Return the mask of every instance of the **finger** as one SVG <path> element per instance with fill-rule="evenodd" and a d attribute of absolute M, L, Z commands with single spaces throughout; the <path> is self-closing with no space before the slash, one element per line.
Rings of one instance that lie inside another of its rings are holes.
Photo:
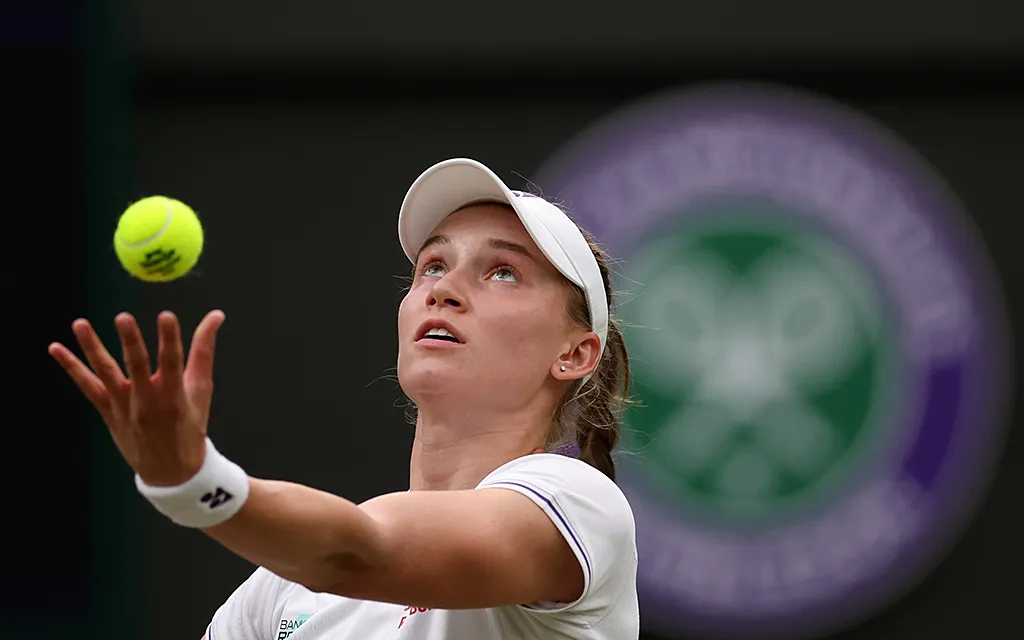
<path fill-rule="evenodd" d="M 105 419 L 109 419 L 111 407 L 111 397 L 105 385 L 96 374 L 68 349 L 63 344 L 53 343 L 48 347 L 48 353 L 55 359 L 85 396 L 96 408 Z"/>
<path fill-rule="evenodd" d="M 127 381 L 119 364 L 110 354 L 97 335 L 90 323 L 84 319 L 78 319 L 72 325 L 72 329 L 90 367 L 111 393 L 121 392 Z"/>
<path fill-rule="evenodd" d="M 120 313 L 115 319 L 115 325 L 121 340 L 125 368 L 132 382 L 140 387 L 147 385 L 152 372 L 149 356 L 140 330 L 136 321 L 132 315 L 127 313 Z"/>
<path fill-rule="evenodd" d="M 158 333 L 159 337 L 158 356 L 158 366 L 161 378 L 161 383 L 169 387 L 180 387 L 184 368 L 184 355 L 179 321 L 172 312 L 164 311 L 158 317 Z"/>
<path fill-rule="evenodd" d="M 224 313 L 218 309 L 207 314 L 199 324 L 193 336 L 186 368 L 186 376 L 193 380 L 212 381 L 215 348 L 217 333 L 226 318 Z"/>

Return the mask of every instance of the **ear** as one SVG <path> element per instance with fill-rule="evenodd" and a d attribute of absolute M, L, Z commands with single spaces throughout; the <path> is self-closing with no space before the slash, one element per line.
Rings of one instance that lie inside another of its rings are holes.
<path fill-rule="evenodd" d="M 553 377 L 559 380 L 570 381 L 580 379 L 590 374 L 596 369 L 600 359 L 600 340 L 595 332 L 586 332 L 581 335 L 551 366 L 550 372 Z"/>

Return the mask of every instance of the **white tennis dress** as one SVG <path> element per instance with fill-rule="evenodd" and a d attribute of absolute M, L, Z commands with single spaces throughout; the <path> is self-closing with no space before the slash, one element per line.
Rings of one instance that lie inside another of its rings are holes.
<path fill-rule="evenodd" d="M 476 488 L 498 487 L 516 491 L 530 498 L 550 517 L 575 553 L 586 577 L 583 595 L 573 603 L 549 603 L 470 610 L 426 609 L 315 593 L 259 567 L 216 612 L 207 630 L 207 640 L 569 640 L 636 640 L 639 635 L 639 612 L 636 588 L 637 559 L 634 518 L 626 498 L 614 482 L 585 462 L 555 454 L 533 454 L 508 462 L 485 477 Z"/>

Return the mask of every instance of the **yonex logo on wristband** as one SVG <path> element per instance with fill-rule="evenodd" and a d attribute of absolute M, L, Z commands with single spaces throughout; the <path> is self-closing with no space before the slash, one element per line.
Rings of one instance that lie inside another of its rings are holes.
<path fill-rule="evenodd" d="M 234 498 L 234 496 L 220 487 L 217 487 L 215 491 L 204 494 L 201 498 L 201 502 L 208 505 L 209 509 L 214 510 Z"/>
<path fill-rule="evenodd" d="M 249 494 L 249 478 L 245 471 L 219 453 L 207 437 L 206 442 L 206 456 L 201 468 L 193 477 L 183 484 L 171 487 L 149 487 L 137 473 L 134 481 L 138 490 L 155 508 L 179 525 L 195 528 L 205 528 L 217 525 L 233 517 L 246 502 Z"/>

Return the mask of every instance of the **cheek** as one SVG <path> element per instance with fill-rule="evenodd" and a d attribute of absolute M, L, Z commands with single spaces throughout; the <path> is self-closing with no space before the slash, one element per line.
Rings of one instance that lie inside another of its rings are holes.
<path fill-rule="evenodd" d="M 531 360 L 542 359 L 546 361 L 557 356 L 565 337 L 563 323 L 553 313 L 554 306 L 538 306 L 534 308 L 521 309 L 519 313 L 511 314 L 501 319 L 501 332 L 494 335 L 504 338 L 505 348 L 513 351 L 512 357 L 521 360 Z"/>
<path fill-rule="evenodd" d="M 411 289 L 402 300 L 398 310 L 398 325 L 400 329 L 406 327 L 413 320 L 411 311 L 413 307 L 410 298 L 414 295 Z"/>

